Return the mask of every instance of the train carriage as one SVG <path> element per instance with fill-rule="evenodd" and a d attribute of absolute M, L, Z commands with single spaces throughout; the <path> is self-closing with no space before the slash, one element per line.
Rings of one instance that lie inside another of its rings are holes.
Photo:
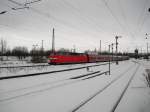
<path fill-rule="evenodd" d="M 51 64 L 70 64 L 81 63 L 85 63 L 100 62 L 105 62 L 110 60 L 110 61 L 114 60 L 113 61 L 119 60 L 118 61 L 126 60 L 130 58 L 127 56 L 116 56 L 118 57 L 114 56 L 112 58 L 112 55 L 100 55 L 92 54 L 76 53 L 68 53 L 64 54 L 56 53 L 51 55 L 47 58 L 49 59 L 48 63 Z"/>

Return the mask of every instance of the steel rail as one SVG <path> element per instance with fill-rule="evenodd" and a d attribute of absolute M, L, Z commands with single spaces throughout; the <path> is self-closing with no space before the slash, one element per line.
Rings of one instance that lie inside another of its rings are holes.
<path fill-rule="evenodd" d="M 115 112 L 115 111 L 123 97 L 127 90 L 129 86 L 137 72 L 138 68 L 139 70 L 140 65 L 138 65 L 138 66 L 135 70 L 132 76 L 125 87 L 120 96 L 114 105 L 110 112 Z"/>
<path fill-rule="evenodd" d="M 71 110 L 71 112 L 76 112 L 77 111 L 86 104 L 94 98 L 99 94 L 101 93 L 115 82 L 125 75 L 125 73 L 129 71 L 131 69 L 132 69 L 133 65 L 132 64 L 132 68 L 131 66 L 126 70 L 124 71 L 126 72 L 124 72 L 117 77 L 105 86 L 92 95 L 90 97 L 83 101 L 81 103 Z"/>
<path fill-rule="evenodd" d="M 52 66 L 50 65 L 33 65 L 27 66 L 28 65 L 24 66 L 8 66 L 0 67 L 0 69 L 5 69 L 14 68 L 18 68 L 29 67 L 33 67 L 46 66 Z"/>
<path fill-rule="evenodd" d="M 18 66 L 0 66 L 0 69 L 4 69 L 15 68 L 19 68 L 28 67 L 26 68 L 30 67 L 34 67 L 45 66 L 53 66 L 49 64 L 46 65 L 46 64 L 42 65 L 32 65 Z M 78 64 L 89 64 L 87 63 L 74 63 L 75 65 Z M 63 65 L 74 65 L 72 64 L 60 64 Z M 53 65 L 56 66 L 58 65 Z M 91 63 L 93 63 L 92 61 Z M 99 63 L 101 63 L 100 61 Z"/>
<path fill-rule="evenodd" d="M 82 81 L 84 81 L 84 78 L 85 80 L 88 76 L 92 75 L 96 76 L 94 75 L 95 73 L 97 77 L 98 76 L 102 75 L 110 71 L 104 71 L 106 72 L 98 73 L 101 71 L 95 71 L 97 72 L 90 73 L 86 75 L 80 75 L 84 77 L 75 78 L 71 77 L 73 78 L 69 78 L 63 81 L 67 81 L 61 84 L 50 87 L 47 88 L 34 91 L 27 92 L 20 95 L 18 95 L 6 98 L 0 99 L 0 102 L 2 102 L 14 99 L 21 97 L 22 97 L 33 94 L 46 91 L 49 90 L 60 87 L 72 84 Z M 88 79 L 94 78 L 95 77 L 92 77 Z M 30 89 L 28 88 L 23 88 L 26 89 Z"/>
<path fill-rule="evenodd" d="M 0 94 L 9 93 L 18 91 L 31 88 L 37 87 L 50 84 L 53 84 L 67 80 L 73 79 L 77 79 L 82 78 L 87 76 L 91 76 L 92 75 L 100 72 L 101 71 L 97 71 L 93 72 L 82 75 L 72 77 L 59 80 L 58 80 L 52 82 L 48 82 L 50 81 L 42 83 L 28 87 L 21 88 L 12 90 L 9 90 L 4 92 L 0 92 Z"/>
<path fill-rule="evenodd" d="M 44 75 L 54 73 L 62 72 L 75 70 L 82 69 L 89 67 L 101 66 L 102 65 L 106 65 L 109 63 L 105 63 L 101 64 L 91 65 L 80 67 L 72 68 L 68 69 L 58 70 L 46 72 L 35 73 L 20 75 L 8 76 L 0 77 L 0 80 L 10 79 L 19 78 L 28 77 L 33 76 Z"/>

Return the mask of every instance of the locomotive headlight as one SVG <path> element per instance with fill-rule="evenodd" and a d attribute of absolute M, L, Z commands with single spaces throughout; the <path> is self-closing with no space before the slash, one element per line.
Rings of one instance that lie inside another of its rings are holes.
<path fill-rule="evenodd" d="M 56 60 L 58 58 L 48 58 L 51 60 Z"/>

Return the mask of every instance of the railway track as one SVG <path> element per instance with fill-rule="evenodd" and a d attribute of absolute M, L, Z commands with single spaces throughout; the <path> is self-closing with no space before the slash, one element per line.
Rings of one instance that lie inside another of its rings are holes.
<path fill-rule="evenodd" d="M 0 96 L 3 96 L 1 99 L 0 97 L 0 102 L 2 102 L 14 99 L 21 97 L 27 96 L 28 95 L 35 94 L 40 92 L 44 92 L 45 91 L 54 89 L 60 87 L 76 83 L 87 80 L 89 80 L 96 77 L 103 75 L 108 73 L 110 71 L 103 71 L 105 72 L 98 71 L 94 71 L 96 72 L 86 73 L 88 74 L 83 74 L 60 80 L 58 80 L 51 82 L 46 82 L 32 86 L 28 87 L 21 88 L 13 90 L 3 91 L 5 92 L 0 92 Z M 128 69 L 122 74 L 115 79 L 110 83 L 104 87 L 101 91 L 97 93 L 93 96 L 91 97 L 86 101 L 81 104 L 77 108 L 72 111 L 73 112 L 74 112 L 80 108 L 81 107 L 88 102 L 98 94 L 103 91 L 113 83 L 117 80 L 122 77 L 124 73 L 125 73 L 130 69 L 133 67 L 129 67 L 129 69 Z M 17 92 L 18 94 L 14 96 L 10 94 L 16 93 Z M 38 88 L 41 87 L 43 88 Z M 5 96 L 6 94 L 6 97 L 4 97 Z"/>
<path fill-rule="evenodd" d="M 1 92 L 0 95 L 4 97 L 2 98 L 0 98 L 0 102 L 6 101 L 14 99 L 21 97 L 27 96 L 28 95 L 35 94 L 41 92 L 42 92 L 56 88 L 72 84 L 82 81 L 87 80 L 94 78 L 98 76 L 100 76 L 109 72 L 110 71 L 100 72 L 102 71 L 97 71 L 95 72 L 84 74 L 77 76 L 72 77 L 65 79 L 59 80 L 52 82 L 47 82 L 33 86 L 22 88 L 17 89 L 13 90 L 5 91 L 6 92 Z M 20 92 L 22 93 L 14 96 L 12 96 L 10 95 L 16 92 Z M 40 89 L 36 89 L 34 88 L 39 88 L 41 85 L 41 87 L 43 86 L 42 90 L 40 87 Z M 25 90 L 27 90 L 27 92 L 23 92 L 23 93 L 21 92 Z M 6 97 L 3 96 L 7 95 L 6 96 Z M 29 90 L 30 89 L 32 90 Z"/>
<path fill-rule="evenodd" d="M 116 109 L 122 99 L 128 88 L 133 79 L 136 74 L 137 70 L 139 69 L 140 65 L 138 65 L 136 69 L 130 79 L 125 87 L 120 95 L 120 96 L 114 105 L 111 111 L 109 112 L 115 112 Z M 138 62 L 138 64 L 139 64 L 139 63 Z"/>
<path fill-rule="evenodd" d="M 91 67 L 101 66 L 102 65 L 106 65 L 110 63 L 103 63 L 99 64 L 91 65 L 79 67 L 66 69 L 58 70 L 45 72 L 35 73 L 20 75 L 6 76 L 0 77 L 0 80 L 12 79 L 17 78 L 29 77 L 33 76 L 44 75 L 55 73 L 69 71 L 83 69 Z"/>
<path fill-rule="evenodd" d="M 22 88 L 14 90 L 7 91 L 2 93 L 0 93 L 0 95 L 3 94 L 9 94 L 15 92 L 27 90 L 30 90 L 27 92 L 22 93 L 24 94 L 19 94 L 15 96 L 13 96 L 2 98 L 1 97 L 0 102 L 3 102 L 15 99 L 26 96 L 42 92 L 51 90 L 57 88 L 65 86 L 76 83 L 87 80 L 89 80 L 96 77 L 103 75 L 109 72 L 109 71 L 102 72 L 100 71 L 94 71 L 96 72 L 92 72 L 87 74 L 81 74 L 77 76 L 75 76 L 68 78 L 60 80 L 57 80 L 53 82 L 47 82 L 40 84 L 29 87 Z M 104 87 L 102 88 L 94 94 L 87 99 L 82 102 L 77 106 L 71 110 L 71 112 L 75 112 L 77 111 L 87 103 L 89 102 L 95 97 L 109 87 L 118 80 L 126 74 L 126 72 L 130 71 L 135 65 L 131 65 L 133 66 L 128 67 L 124 72 L 117 77 Z M 115 108 L 111 110 L 113 111 L 110 112 L 114 112 L 116 108 L 121 100 L 127 89 L 130 84 L 136 73 L 137 72 L 135 72 L 128 83 L 124 90 L 121 94 L 119 98 L 114 105 Z M 38 87 L 42 86 L 42 89 Z M 35 88 L 39 88 L 40 89 L 35 89 Z M 137 67 L 136 70 L 138 69 Z M 31 90 L 33 91 L 30 91 Z"/>
<path fill-rule="evenodd" d="M 52 66 L 50 65 L 46 64 L 48 65 L 45 64 L 43 65 L 32 65 L 28 66 L 30 65 L 26 66 L 28 65 L 24 66 L 1 66 L 0 69 L 4 69 L 15 68 L 25 68 L 35 67 L 39 67 L 43 66 L 41 67 L 46 66 Z"/>
<path fill-rule="evenodd" d="M 49 64 L 42 64 L 40 65 L 32 65 L 18 66 L 0 66 L 0 69 L 4 69 L 15 68 L 25 68 L 38 67 L 42 67 L 53 66 Z M 72 64 L 66 64 L 69 65 L 74 65 Z M 87 64 L 89 63 L 85 63 L 83 64 Z M 73 64 L 76 65 L 78 64 Z M 59 66 L 61 66 L 60 64 Z M 100 63 L 101 63 L 101 62 L 100 61 Z M 62 63 L 62 65 L 63 65 L 63 64 Z"/>
<path fill-rule="evenodd" d="M 131 67 L 130 67 L 125 71 L 113 80 L 105 86 L 89 97 L 85 100 L 81 102 L 81 103 L 71 110 L 71 112 L 76 112 L 82 107 L 92 100 L 94 98 L 105 90 L 118 80 L 122 77 L 135 66 L 135 65 Z M 139 65 L 138 65 L 135 70 L 132 76 L 126 86 L 122 92 L 120 96 L 114 105 L 110 112 L 115 112 L 115 110 L 123 97 L 126 91 L 134 77 L 139 67 Z"/>

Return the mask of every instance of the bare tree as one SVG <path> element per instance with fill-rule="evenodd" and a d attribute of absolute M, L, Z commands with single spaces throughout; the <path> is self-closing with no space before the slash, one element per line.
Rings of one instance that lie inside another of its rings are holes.
<path fill-rule="evenodd" d="M 28 50 L 27 47 L 21 46 L 16 46 L 18 47 L 14 47 L 12 51 L 12 55 L 17 56 L 19 60 L 21 60 L 27 56 L 28 56 L 29 52 L 28 54 Z"/>
<path fill-rule="evenodd" d="M 3 57 L 6 52 L 7 48 L 7 44 L 6 39 L 5 41 L 2 37 L 0 40 L 0 49 L 1 61 L 3 60 Z"/>

